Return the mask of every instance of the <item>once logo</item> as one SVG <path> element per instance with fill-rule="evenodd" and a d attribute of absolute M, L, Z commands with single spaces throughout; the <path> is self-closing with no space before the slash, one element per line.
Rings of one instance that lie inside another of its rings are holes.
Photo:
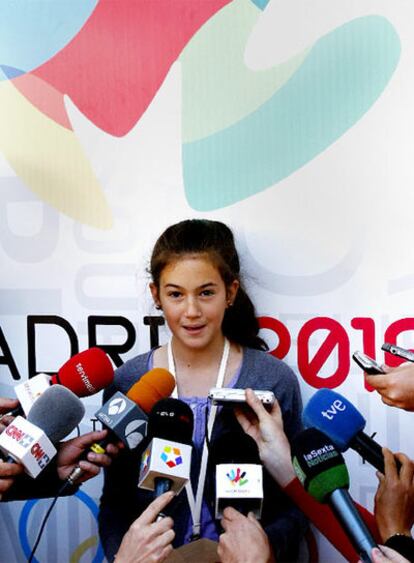
<path fill-rule="evenodd" d="M 321 411 L 322 416 L 323 416 L 329 420 L 333 420 L 334 416 L 339 412 L 342 412 L 346 410 L 346 406 L 341 400 L 337 399 L 336 399 L 329 408 L 325 411 Z"/>
<path fill-rule="evenodd" d="M 228 473 L 226 475 L 234 487 L 238 486 L 241 487 L 247 483 L 249 479 L 243 479 L 246 475 L 246 471 L 241 472 L 241 468 L 237 468 L 235 472 L 233 469 Z"/>
<path fill-rule="evenodd" d="M 126 402 L 124 399 L 120 398 L 115 398 L 109 405 L 108 410 L 108 414 L 111 415 L 119 414 L 121 413 L 125 410 L 126 406 Z"/>
<path fill-rule="evenodd" d="M 160 457 L 165 462 L 168 467 L 172 468 L 179 465 L 183 463 L 180 449 L 176 447 L 169 446 L 165 446 L 163 451 Z"/>

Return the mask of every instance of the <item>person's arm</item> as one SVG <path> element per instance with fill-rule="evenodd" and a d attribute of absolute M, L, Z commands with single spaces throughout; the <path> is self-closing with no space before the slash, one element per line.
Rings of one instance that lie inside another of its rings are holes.
<path fill-rule="evenodd" d="M 385 404 L 409 411 L 414 411 L 414 363 L 406 363 L 396 368 L 391 368 L 387 366 L 382 367 L 388 372 L 383 375 L 365 375 L 366 382 L 374 388 L 381 396 L 382 400 Z"/>
<path fill-rule="evenodd" d="M 228 507 L 224 510 L 221 524 L 225 532 L 220 535 L 218 548 L 217 551 L 222 563 L 269 563 L 274 562 L 267 536 L 263 529 L 252 513 L 249 513 L 247 517 L 243 515 L 232 507 Z"/>
<path fill-rule="evenodd" d="M 410 560 L 414 560 L 414 541 L 411 535 L 411 529 L 414 523 L 414 464 L 408 457 L 401 453 L 393 455 L 387 448 L 383 448 L 384 462 L 384 475 L 377 471 L 379 484 L 375 498 L 375 515 L 382 539 L 386 546 L 393 548 Z M 401 466 L 399 472 L 396 465 L 396 459 L 400 460 Z"/>
<path fill-rule="evenodd" d="M 80 461 L 80 467 L 85 470 L 85 474 L 75 486 L 69 486 L 62 494 L 61 489 L 66 479 L 77 465 L 81 454 L 95 442 L 107 436 L 107 430 L 106 431 L 92 432 L 59 444 L 56 457 L 42 472 L 35 480 L 23 473 L 23 468 L 19 471 L 19 475 L 8 488 L 4 495 L 2 500 L 6 501 L 25 500 L 33 498 L 42 498 L 53 497 L 59 494 L 66 496 L 74 494 L 78 489 L 79 484 L 97 475 L 102 467 L 106 467 L 113 461 L 109 455 L 101 454 L 88 454 L 88 461 Z M 118 452 L 118 446 L 112 445 L 108 447 L 108 453 L 115 456 Z M 15 464 L 2 464 L 20 468 L 22 466 Z"/>
<path fill-rule="evenodd" d="M 273 405 L 271 411 L 267 411 L 255 394 L 251 389 L 246 389 L 246 402 L 252 411 L 237 409 L 235 413 L 237 420 L 245 432 L 254 439 L 258 447 L 260 457 L 267 470 L 278 484 L 283 488 L 296 477 L 291 461 L 291 448 L 283 427 L 282 413 L 277 398 Z"/>
<path fill-rule="evenodd" d="M 158 518 L 159 514 L 174 497 L 174 493 L 169 491 L 154 500 L 138 518 L 133 522 L 124 536 L 115 558 L 115 563 L 158 563 L 165 560 L 173 549 L 171 543 L 176 535 L 172 528 L 174 523 L 171 517 Z"/>

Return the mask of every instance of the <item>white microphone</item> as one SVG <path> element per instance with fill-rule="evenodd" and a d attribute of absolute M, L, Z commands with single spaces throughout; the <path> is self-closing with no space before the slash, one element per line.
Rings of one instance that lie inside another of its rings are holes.
<path fill-rule="evenodd" d="M 13 462 L 20 463 L 32 478 L 36 478 L 58 452 L 43 430 L 30 422 L 21 416 L 17 416 L 13 421 L 0 435 L 0 450 L 7 458 L 6 462 Z"/>
<path fill-rule="evenodd" d="M 35 402 L 51 385 L 51 379 L 48 375 L 41 373 L 15 386 L 14 388 L 16 396 L 20 403 L 20 408 L 18 414 L 23 414 L 27 416 L 31 408 Z"/>
<path fill-rule="evenodd" d="M 35 478 L 48 464 L 56 454 L 56 449 L 53 444 L 57 443 L 68 435 L 80 423 L 85 411 L 84 406 L 78 397 L 68 389 L 57 384 L 48 388 L 34 404 L 29 413 L 27 420 L 20 416 L 16 417 L 0 436 L 0 451 L 7 457 L 7 461 L 21 463 L 28 474 Z"/>

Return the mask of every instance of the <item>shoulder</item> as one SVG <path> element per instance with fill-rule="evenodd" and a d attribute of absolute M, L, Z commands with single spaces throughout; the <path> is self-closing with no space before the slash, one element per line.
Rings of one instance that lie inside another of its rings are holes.
<path fill-rule="evenodd" d="M 116 390 L 126 393 L 134 383 L 135 383 L 149 370 L 148 364 L 151 353 L 150 351 L 137 356 L 127 361 L 115 371 L 113 384 Z"/>

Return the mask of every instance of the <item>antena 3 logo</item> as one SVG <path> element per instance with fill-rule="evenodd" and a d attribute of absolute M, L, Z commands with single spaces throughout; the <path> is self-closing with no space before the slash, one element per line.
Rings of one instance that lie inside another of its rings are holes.
<path fill-rule="evenodd" d="M 125 410 L 126 406 L 126 401 L 121 398 L 117 398 L 110 402 L 110 403 L 108 407 L 108 414 L 112 416 L 115 415 L 122 413 Z"/>
<path fill-rule="evenodd" d="M 140 442 L 144 439 L 146 431 L 146 427 L 147 425 L 146 421 L 140 420 L 134 420 L 127 424 L 124 432 L 125 436 L 129 449 L 133 449 L 138 446 Z"/>

